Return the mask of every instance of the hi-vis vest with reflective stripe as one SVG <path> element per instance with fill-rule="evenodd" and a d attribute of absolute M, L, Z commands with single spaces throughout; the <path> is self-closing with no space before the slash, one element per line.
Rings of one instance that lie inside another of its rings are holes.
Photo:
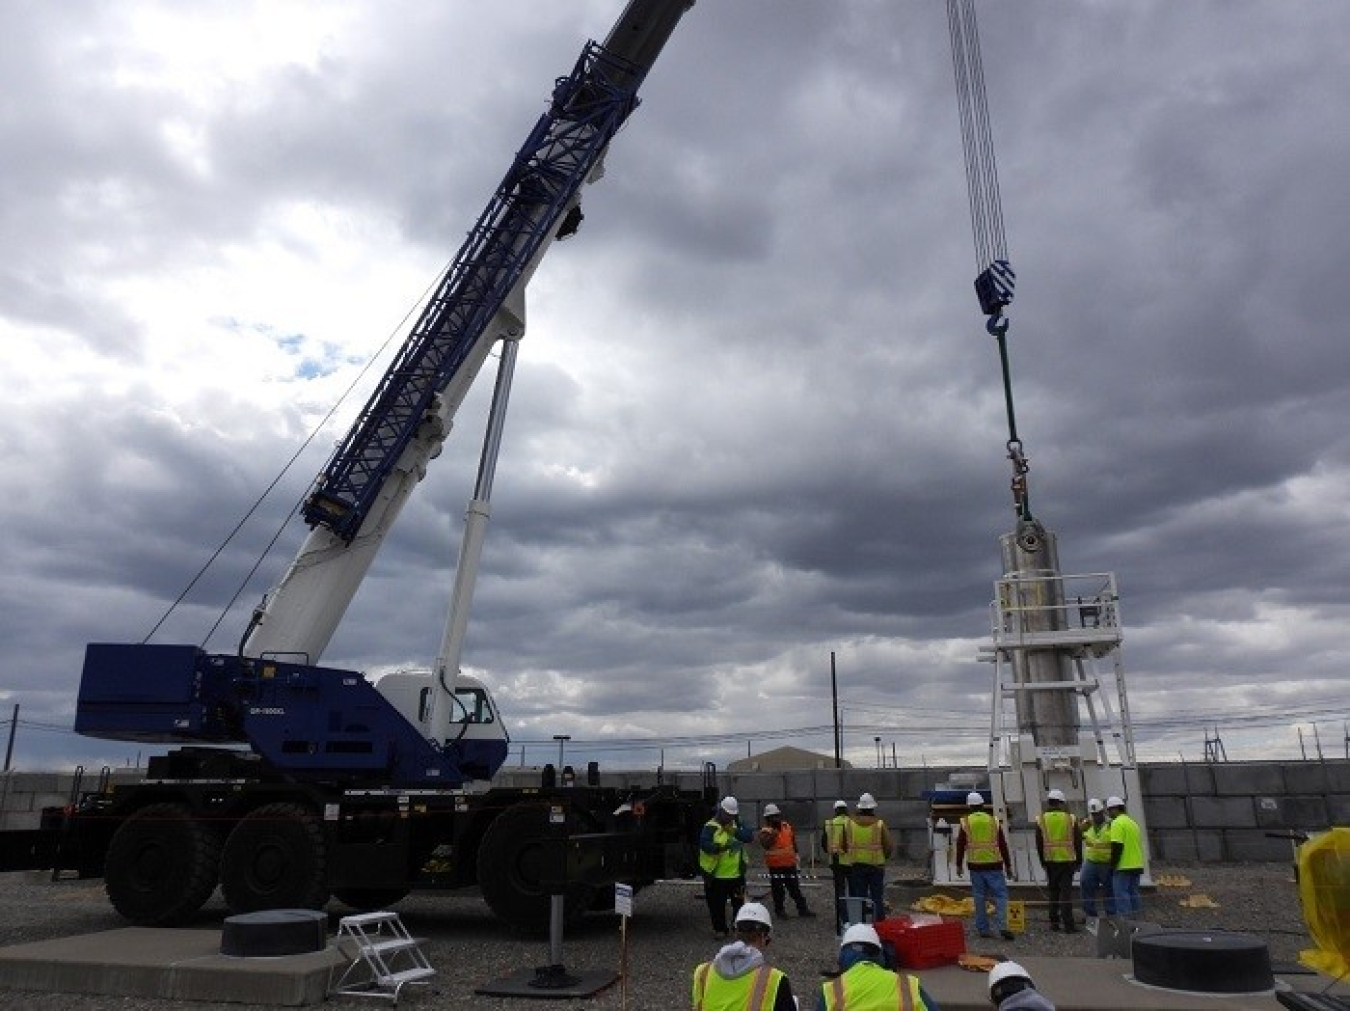
<path fill-rule="evenodd" d="M 793 868 L 797 867 L 797 853 L 795 845 L 795 834 L 791 825 L 784 820 L 774 832 L 773 838 L 766 850 L 765 862 L 767 867 L 774 869 L 782 869 Z"/>
<path fill-rule="evenodd" d="M 695 1011 L 771 1011 L 775 1003 L 779 985 L 784 976 L 783 972 L 765 964 L 735 979 L 725 979 L 713 970 L 710 962 L 704 962 L 695 969 L 692 991 L 692 1001 Z"/>
<path fill-rule="evenodd" d="M 919 981 L 915 977 L 891 972 L 871 962 L 864 961 L 856 964 L 823 986 L 826 1011 L 926 1011 L 926 1005 L 921 998 Z"/>
<path fill-rule="evenodd" d="M 851 865 L 884 865 L 886 859 L 882 844 L 884 823 L 878 819 L 871 824 L 864 827 L 851 819 L 846 827 L 848 852 Z"/>
<path fill-rule="evenodd" d="M 1111 864 L 1111 842 L 1109 834 L 1109 825 L 1105 820 L 1098 826 L 1090 818 L 1083 824 L 1082 831 L 1085 860 L 1092 863 Z"/>
<path fill-rule="evenodd" d="M 966 860 L 970 865 L 1002 863 L 1002 856 L 997 844 L 998 822 L 992 815 L 978 810 L 967 815 L 960 823 L 966 835 Z"/>
<path fill-rule="evenodd" d="M 704 873 L 717 878 L 735 878 L 741 876 L 743 852 L 738 847 L 730 848 L 735 838 L 733 832 L 729 831 L 714 819 L 705 824 L 713 828 L 713 844 L 723 848 L 720 853 L 711 854 L 699 849 L 699 864 Z"/>
<path fill-rule="evenodd" d="M 851 820 L 847 814 L 840 814 L 826 821 L 825 826 L 828 853 L 840 864 L 846 865 L 852 862 L 850 856 L 844 848 L 847 825 Z"/>
<path fill-rule="evenodd" d="M 1073 862 L 1076 857 L 1073 841 L 1074 818 L 1068 811 L 1055 809 L 1043 812 L 1037 820 L 1041 829 L 1043 848 L 1042 856 L 1046 862 Z"/>

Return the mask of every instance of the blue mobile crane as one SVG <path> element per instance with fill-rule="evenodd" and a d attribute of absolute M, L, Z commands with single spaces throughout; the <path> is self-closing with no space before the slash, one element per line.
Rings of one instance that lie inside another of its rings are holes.
<path fill-rule="evenodd" d="M 542 781 L 539 787 L 474 789 L 495 774 L 507 756 L 508 738 L 487 688 L 458 670 L 518 341 L 524 332 L 524 289 L 552 243 L 578 230 L 582 187 L 600 178 L 607 146 L 636 106 L 640 84 L 693 0 L 630 0 L 603 44 L 588 42 L 570 73 L 557 80 L 550 101 L 385 374 L 300 508 L 311 531 L 281 580 L 256 609 L 235 653 L 214 655 L 195 645 L 89 644 L 78 695 L 75 730 L 99 738 L 181 746 L 151 759 L 143 782 L 90 792 L 46 821 L 22 846 L 6 845 L 5 868 L 44 867 L 103 877 L 112 906 L 141 926 L 181 923 L 195 914 L 219 885 L 231 912 L 322 907 L 332 895 L 357 909 L 388 905 L 415 889 L 448 889 L 477 884 L 493 912 L 519 927 L 547 926 L 554 895 L 564 894 L 568 915 L 583 912 L 615 880 L 640 885 L 696 870 L 695 842 L 711 789 L 681 791 L 667 785 L 634 791 Z M 323 652 L 395 519 L 449 432 L 457 410 L 493 348 L 501 346 L 500 363 L 474 497 L 470 503 L 444 638 L 434 667 L 376 678 L 319 664 Z"/>

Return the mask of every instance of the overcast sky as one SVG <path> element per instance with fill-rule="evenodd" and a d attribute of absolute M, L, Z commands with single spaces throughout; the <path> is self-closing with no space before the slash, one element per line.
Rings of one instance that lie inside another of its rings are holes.
<path fill-rule="evenodd" d="M 901 764 L 984 761 L 992 670 L 977 660 L 1012 512 L 1000 367 L 971 288 L 975 264 L 944 5 L 938 0 L 700 0 L 679 27 L 585 201 L 582 232 L 553 250 L 534 280 L 464 664 L 491 684 L 516 740 L 511 762 L 553 758 L 553 734 L 571 735 L 569 757 L 613 766 L 693 768 L 782 744 L 831 751 L 830 656 L 835 654 L 848 759 L 872 765 L 877 736 Z M 2 342 L 0 700 L 21 706 L 14 762 L 21 769 L 124 762 L 137 751 L 70 732 L 85 643 L 141 641 L 371 358 L 385 354 L 152 642 L 202 642 L 369 392 L 423 293 L 448 263 L 584 41 L 606 36 L 622 0 L 31 3 L 0 0 L 7 30 L 0 37 L 0 338 Z M 1343 755 L 1350 704 L 1350 374 L 1345 273 L 1350 257 L 1350 134 L 1340 121 L 1350 97 L 1350 5 L 1319 2 L 1022 2 L 978 4 L 1008 243 L 1019 281 L 1009 343 L 1034 513 L 1057 535 L 1065 573 L 1116 572 L 1125 624 L 1124 664 L 1142 759 L 1198 759 L 1216 728 L 1230 758 L 1300 755 L 1300 741 Z M 491 381 L 486 369 L 446 448 L 411 502 L 323 660 L 357 669 L 435 659 Z M 293 523 L 205 644 L 227 653 L 299 540 Z"/>

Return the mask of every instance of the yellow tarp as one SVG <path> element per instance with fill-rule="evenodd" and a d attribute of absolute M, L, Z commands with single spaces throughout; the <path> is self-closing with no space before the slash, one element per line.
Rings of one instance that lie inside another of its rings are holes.
<path fill-rule="evenodd" d="M 910 906 L 914 911 L 954 917 L 970 917 L 974 915 L 974 902 L 972 897 L 958 898 L 937 894 L 919 898 Z M 1007 929 L 1014 933 L 1019 934 L 1025 932 L 1025 902 L 1018 900 L 1009 900 L 1007 907 Z M 991 902 L 986 902 L 987 911 L 992 914 L 994 907 Z"/>
<path fill-rule="evenodd" d="M 1155 884 L 1159 887 L 1172 888 L 1186 888 L 1191 886 L 1192 882 L 1182 875 L 1176 874 L 1167 874 L 1158 876 L 1155 880 Z"/>
<path fill-rule="evenodd" d="M 1188 908 L 1200 908 L 1215 909 L 1220 907 L 1209 895 L 1202 893 L 1195 893 L 1184 898 L 1179 901 L 1180 906 Z"/>
<path fill-rule="evenodd" d="M 1343 977 L 1350 969 L 1350 827 L 1336 827 L 1311 839 L 1299 848 L 1298 857 L 1300 901 L 1305 921 L 1316 947 L 1300 952 L 1301 963 L 1335 978 Z"/>

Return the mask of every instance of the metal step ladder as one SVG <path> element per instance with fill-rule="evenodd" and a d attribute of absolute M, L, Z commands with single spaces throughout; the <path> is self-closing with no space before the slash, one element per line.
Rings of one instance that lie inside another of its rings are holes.
<path fill-rule="evenodd" d="M 339 951 L 352 960 L 335 982 L 336 965 L 330 973 L 329 996 L 344 995 L 382 998 L 397 1003 L 402 987 L 407 984 L 424 982 L 436 974 L 416 940 L 412 938 L 396 912 L 378 911 L 343 917 L 340 921 L 336 944 Z"/>

